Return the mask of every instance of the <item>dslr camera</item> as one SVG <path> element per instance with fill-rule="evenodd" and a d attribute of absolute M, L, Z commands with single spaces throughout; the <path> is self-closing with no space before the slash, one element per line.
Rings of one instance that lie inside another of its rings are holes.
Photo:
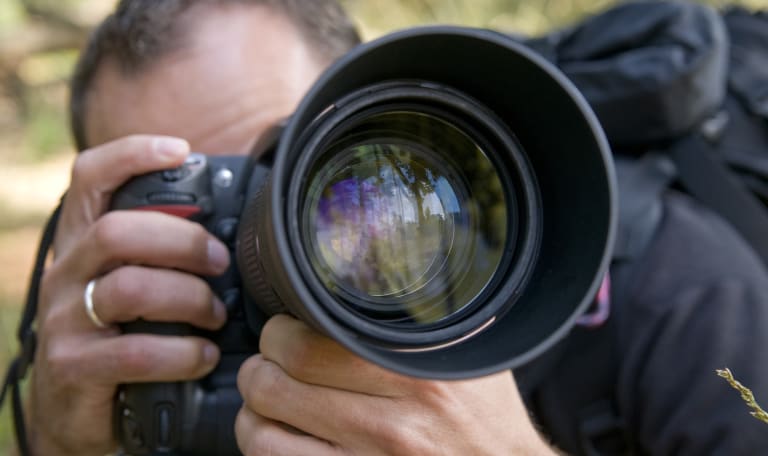
<path fill-rule="evenodd" d="M 287 311 L 371 362 L 406 375 L 438 379 L 469 378 L 518 367 L 542 353 L 561 338 L 591 301 L 606 270 L 616 223 L 616 194 L 610 154 L 598 122 L 577 90 L 553 65 L 511 38 L 491 31 L 456 27 L 423 27 L 394 33 L 354 49 L 322 75 L 287 122 L 262 139 L 249 156 L 207 156 L 196 152 L 180 167 L 134 178 L 115 194 L 111 208 L 157 210 L 197 221 L 229 246 L 234 261 L 225 275 L 207 280 L 228 307 L 228 323 L 218 332 L 203 332 L 185 325 L 139 321 L 125 325 L 124 331 L 166 334 L 203 334 L 219 344 L 223 357 L 212 373 L 199 381 L 122 385 L 115 403 L 115 428 L 125 452 L 134 455 L 238 455 L 233 424 L 242 401 L 236 388 L 237 370 L 245 358 L 257 352 L 260 329 L 271 314 Z"/>

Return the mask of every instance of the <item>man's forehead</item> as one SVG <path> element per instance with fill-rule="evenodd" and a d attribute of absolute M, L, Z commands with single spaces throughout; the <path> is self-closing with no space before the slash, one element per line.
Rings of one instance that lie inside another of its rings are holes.
<path fill-rule="evenodd" d="M 86 116 L 86 131 L 89 144 L 93 145 L 132 133 L 153 133 L 183 136 L 195 145 L 217 151 L 223 147 L 247 148 L 245 137 L 255 138 L 273 123 L 290 114 L 323 67 L 312 58 L 300 34 L 287 19 L 263 7 L 246 7 L 247 14 L 230 6 L 211 14 L 199 15 L 188 24 L 195 31 L 187 34 L 188 41 L 135 75 L 123 75 L 115 61 L 104 63 L 97 74 L 87 101 Z"/>

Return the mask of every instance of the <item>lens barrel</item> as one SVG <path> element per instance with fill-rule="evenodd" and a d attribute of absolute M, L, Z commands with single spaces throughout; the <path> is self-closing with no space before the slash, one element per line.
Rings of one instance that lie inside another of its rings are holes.
<path fill-rule="evenodd" d="M 243 213 L 238 239 L 238 262 L 247 292 L 263 312 L 289 311 L 363 357 L 400 373 L 429 378 L 465 378 L 516 367 L 535 357 L 561 338 L 589 303 L 607 267 L 616 221 L 615 185 L 608 145 L 594 116 L 572 84 L 548 62 L 512 39 L 494 32 L 460 27 L 424 27 L 396 33 L 359 47 L 330 67 L 306 96 L 281 135 L 271 175 Z"/>

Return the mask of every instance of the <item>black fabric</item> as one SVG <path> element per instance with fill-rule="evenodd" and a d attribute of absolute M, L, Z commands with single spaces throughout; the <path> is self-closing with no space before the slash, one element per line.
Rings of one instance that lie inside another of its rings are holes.
<path fill-rule="evenodd" d="M 719 108 L 726 96 L 729 41 L 721 18 L 714 10 L 690 3 L 674 1 L 626 3 L 588 19 L 573 28 L 537 39 L 528 40 L 528 44 L 561 68 L 585 96 L 600 120 L 611 143 L 623 149 L 671 139 L 686 133 Z"/>
<path fill-rule="evenodd" d="M 574 412 L 586 400 L 571 393 L 585 391 L 585 383 L 594 382 L 598 369 L 589 351 L 584 351 L 584 337 L 611 347 L 599 349 L 618 354 L 613 397 L 605 397 L 613 402 L 627 432 L 629 449 L 604 454 L 694 455 L 747 455 L 768 454 L 768 426 L 752 417 L 737 393 L 715 374 L 715 370 L 727 367 L 760 398 L 768 398 L 768 330 L 768 271 L 739 235 L 717 216 L 685 196 L 672 193 L 665 196 L 663 220 L 655 238 L 640 264 L 621 309 L 612 315 L 614 329 L 608 336 L 582 328 L 576 328 L 567 340 L 562 360 L 529 399 L 533 414 L 552 441 L 570 454 L 584 454 L 579 428 L 583 424 Z"/>
<path fill-rule="evenodd" d="M 753 114 L 768 118 L 768 83 L 768 59 L 765 55 L 768 44 L 768 12 L 751 12 L 741 8 L 732 8 L 724 14 L 725 25 L 731 42 L 730 50 L 730 64 L 731 70 L 728 77 L 730 90 L 737 95 Z M 765 58 L 754 58 L 761 55 Z"/>
<path fill-rule="evenodd" d="M 669 153 L 676 165 L 680 184 L 690 194 L 725 218 L 750 244 L 766 265 L 768 264 L 768 210 L 728 166 L 722 154 L 708 141 L 698 133 L 684 138 L 678 142 L 670 149 Z"/>
<path fill-rule="evenodd" d="M 619 193 L 619 225 L 613 251 L 614 270 L 612 272 L 613 291 L 624 289 L 624 280 L 617 280 L 617 263 L 633 262 L 645 253 L 654 235 L 660 221 L 662 210 L 661 197 L 670 186 L 675 176 L 674 164 L 664 155 L 650 153 L 638 159 L 614 157 Z"/>

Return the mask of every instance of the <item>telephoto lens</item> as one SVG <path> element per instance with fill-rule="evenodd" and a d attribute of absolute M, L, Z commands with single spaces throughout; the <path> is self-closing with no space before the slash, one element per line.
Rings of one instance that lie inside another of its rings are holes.
<path fill-rule="evenodd" d="M 404 374 L 432 378 L 467 378 L 519 366 L 559 340 L 593 297 L 606 269 L 615 228 L 615 186 L 610 154 L 598 122 L 577 90 L 549 63 L 513 39 L 494 32 L 454 27 L 425 27 L 396 33 L 355 49 L 326 72 L 307 95 L 281 134 L 270 176 L 246 205 L 240 222 L 237 256 L 244 287 L 254 304 L 245 310 L 253 328 L 263 323 L 263 313 L 290 312 L 367 359 Z"/>

